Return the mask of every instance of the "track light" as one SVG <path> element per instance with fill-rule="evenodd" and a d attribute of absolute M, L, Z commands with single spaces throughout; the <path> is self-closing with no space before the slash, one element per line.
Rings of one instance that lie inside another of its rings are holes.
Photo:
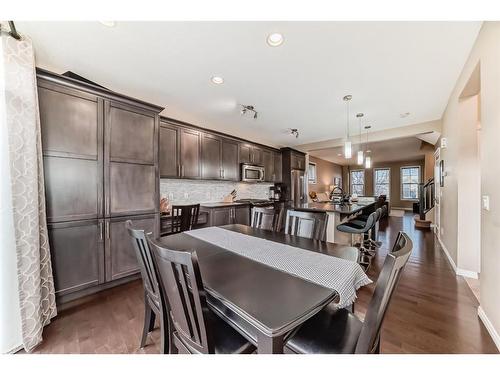
<path fill-rule="evenodd" d="M 298 129 L 294 128 L 293 128 L 291 129 L 290 130 L 290 134 L 291 136 L 295 136 L 296 139 L 297 137 L 298 139 L 299 135 Z"/>
<path fill-rule="evenodd" d="M 256 119 L 257 119 L 258 115 L 258 113 L 253 105 L 240 105 L 241 107 L 241 112 L 240 110 L 241 115 L 245 115 L 248 112 L 252 112 L 253 114 L 253 118 Z"/>

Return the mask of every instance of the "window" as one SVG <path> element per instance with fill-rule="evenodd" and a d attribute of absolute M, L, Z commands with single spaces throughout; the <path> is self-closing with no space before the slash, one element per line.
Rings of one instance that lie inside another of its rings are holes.
<path fill-rule="evenodd" d="M 316 164 L 317 163 L 309 162 L 308 169 L 308 182 L 311 184 L 316 184 L 317 182 L 316 175 L 317 177 L 316 170 Z"/>
<path fill-rule="evenodd" d="M 356 194 L 360 196 L 364 195 L 364 170 L 354 170 L 350 172 L 351 189 L 351 194 Z"/>
<path fill-rule="evenodd" d="M 374 171 L 374 196 L 386 195 L 388 199 L 390 195 L 390 168 L 375 168 Z"/>
<path fill-rule="evenodd" d="M 401 199 L 406 200 L 418 200 L 418 194 L 420 178 L 420 166 L 415 166 L 413 167 L 401 167 Z"/>

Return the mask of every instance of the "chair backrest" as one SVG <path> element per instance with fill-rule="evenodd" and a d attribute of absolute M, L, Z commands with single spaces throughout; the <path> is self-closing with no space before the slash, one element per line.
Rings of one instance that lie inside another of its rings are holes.
<path fill-rule="evenodd" d="M 191 230 L 198 220 L 200 204 L 196 204 L 192 205 L 172 205 L 172 228 L 171 233 L 178 233 L 186 231 Z"/>
<path fill-rule="evenodd" d="M 152 300 L 156 305 L 160 306 L 160 300 L 159 285 L 156 271 L 153 259 L 153 257 L 146 239 L 145 230 L 134 228 L 131 220 L 127 220 L 125 224 L 126 228 L 130 234 L 136 255 L 138 261 L 146 297 Z"/>
<path fill-rule="evenodd" d="M 274 231 L 277 225 L 278 215 L 274 208 L 257 207 L 253 207 L 252 210 L 251 221 L 250 225 L 255 228 L 269 230 Z"/>
<path fill-rule="evenodd" d="M 368 231 L 369 230 L 375 225 L 379 217 L 379 213 L 378 209 L 377 209 L 369 215 L 365 223 L 365 225 L 363 229 L 364 230 Z"/>
<path fill-rule="evenodd" d="M 403 232 L 399 232 L 395 243 L 391 252 L 387 255 L 366 314 L 362 329 L 356 347 L 356 353 L 368 354 L 373 352 L 378 341 L 382 324 L 390 301 L 393 293 L 401 275 L 402 270 L 409 258 L 413 247 L 411 239 Z"/>
<path fill-rule="evenodd" d="M 176 251 L 165 248 L 157 241 L 148 236 L 147 240 L 150 246 L 158 273 L 161 299 L 163 303 L 169 306 L 174 334 L 191 353 L 214 353 L 214 346 L 209 326 L 205 325 L 208 308 L 205 291 L 203 285 L 196 252 Z"/>
<path fill-rule="evenodd" d="M 302 212 L 288 209 L 285 226 L 285 234 L 288 234 L 317 240 L 326 241 L 326 230 L 328 217 L 326 213 Z"/>

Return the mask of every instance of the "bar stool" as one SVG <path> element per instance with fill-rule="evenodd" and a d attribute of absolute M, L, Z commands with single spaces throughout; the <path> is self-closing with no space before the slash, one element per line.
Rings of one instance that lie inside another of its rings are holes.
<path fill-rule="evenodd" d="M 383 242 L 377 241 L 378 233 L 377 225 L 384 214 L 384 210 L 385 206 L 379 208 L 374 212 L 376 217 L 375 218 L 375 222 L 372 228 L 368 232 L 363 235 L 363 241 L 368 248 L 380 248 Z M 349 221 L 352 225 L 357 226 L 362 229 L 366 224 L 367 219 L 369 215 L 367 215 L 365 220 L 363 216 L 359 216 Z"/>
<path fill-rule="evenodd" d="M 369 215 L 366 222 L 357 221 L 357 223 L 353 222 L 356 220 L 346 222 L 338 225 L 336 229 L 342 232 L 351 234 L 351 245 L 353 245 L 353 235 L 357 234 L 361 236 L 360 247 L 360 257 L 358 261 L 362 266 L 368 267 L 371 261 L 373 255 L 370 250 L 365 247 L 364 235 L 369 233 L 374 227 L 379 213 L 376 211 Z"/>

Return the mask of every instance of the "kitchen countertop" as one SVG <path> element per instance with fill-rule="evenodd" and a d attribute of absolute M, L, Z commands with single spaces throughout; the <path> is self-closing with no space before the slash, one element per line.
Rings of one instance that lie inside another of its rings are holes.
<path fill-rule="evenodd" d="M 315 212 L 331 212 L 349 215 L 356 213 L 370 206 L 376 204 L 375 200 L 374 202 L 362 203 L 343 204 L 323 203 L 305 203 L 295 207 L 293 208 L 298 211 Z"/>
<path fill-rule="evenodd" d="M 200 207 L 205 208 L 216 208 L 225 207 L 238 206 L 242 206 L 249 205 L 249 203 L 247 202 L 211 202 L 209 203 L 200 203 Z"/>

